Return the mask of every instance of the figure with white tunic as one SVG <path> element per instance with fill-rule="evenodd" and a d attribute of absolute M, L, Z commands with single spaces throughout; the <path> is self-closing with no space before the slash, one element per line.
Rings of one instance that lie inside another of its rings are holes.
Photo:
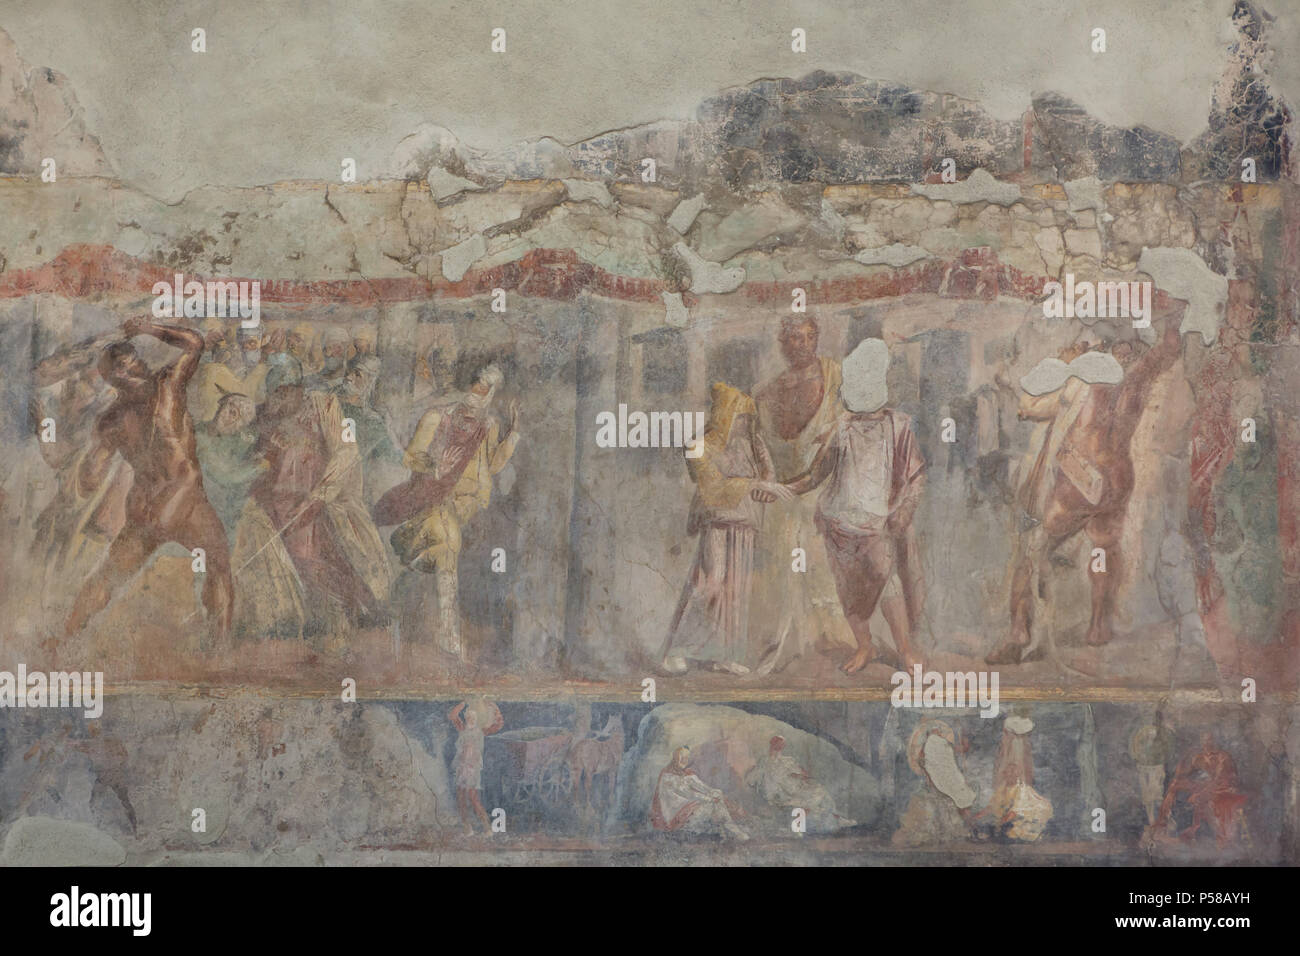
<path fill-rule="evenodd" d="M 842 670 L 854 674 L 878 657 L 894 667 L 921 665 L 911 639 L 920 617 L 923 588 L 919 556 L 911 524 L 923 490 L 925 465 L 908 416 L 886 406 L 889 351 L 882 339 L 866 339 L 843 362 L 842 400 L 846 409 L 807 472 L 786 486 L 800 496 L 824 484 L 814 520 L 823 537 L 843 610 L 857 640 L 858 651 Z M 902 661 L 887 648 L 874 645 L 869 621 L 879 603 Z"/>
<path fill-rule="evenodd" d="M 463 700 L 447 716 L 458 732 L 452 767 L 460 818 L 467 836 L 474 836 L 473 815 L 477 815 L 486 833 L 490 828 L 489 819 L 481 801 L 482 775 L 485 738 L 504 727 L 504 718 L 495 703 L 485 702 L 489 720 L 485 727 L 480 725 L 480 711 Z"/>

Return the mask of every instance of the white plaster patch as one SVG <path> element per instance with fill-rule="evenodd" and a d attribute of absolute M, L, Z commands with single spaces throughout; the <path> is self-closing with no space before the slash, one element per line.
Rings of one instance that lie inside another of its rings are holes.
<path fill-rule="evenodd" d="M 1050 393 L 1062 387 L 1072 376 L 1090 384 L 1119 384 L 1124 378 L 1123 368 L 1111 353 L 1091 351 L 1079 356 L 1068 364 L 1054 357 L 1044 358 L 1021 379 L 1020 385 L 1028 394 L 1036 396 Z"/>
<path fill-rule="evenodd" d="M 480 185 L 469 180 L 452 174 L 439 165 L 431 167 L 426 179 L 433 196 L 437 202 L 465 191 L 477 191 L 484 188 Z"/>
<path fill-rule="evenodd" d="M 848 221 L 834 209 L 833 205 L 824 197 L 821 202 L 820 215 L 817 225 L 823 230 L 828 233 L 837 241 L 842 241 L 848 227 Z"/>
<path fill-rule="evenodd" d="M 703 194 L 698 194 L 690 198 L 679 202 L 667 221 L 668 225 L 678 233 L 684 235 L 688 231 L 698 215 L 706 207 L 706 201 Z"/>
<path fill-rule="evenodd" d="M 1228 297 L 1228 279 L 1214 271 L 1190 249 L 1167 247 L 1149 248 L 1144 246 L 1138 264 L 1138 270 L 1151 276 L 1157 287 L 1170 295 L 1188 302 L 1180 328 L 1179 333 L 1200 332 L 1206 345 L 1215 342 Z"/>
<path fill-rule="evenodd" d="M 887 378 L 890 359 L 887 344 L 882 339 L 864 339 L 843 361 L 840 394 L 845 407 L 851 411 L 861 413 L 875 412 L 884 406 L 888 401 Z"/>
<path fill-rule="evenodd" d="M 566 179 L 562 181 L 568 192 L 569 198 L 577 203 L 587 201 L 595 203 L 601 207 L 607 209 L 612 207 L 614 200 L 604 182 L 573 179 Z"/>
<path fill-rule="evenodd" d="M 485 238 L 479 233 L 466 240 L 443 250 L 441 254 L 442 274 L 450 281 L 459 281 L 476 261 L 484 256 L 488 250 Z"/>
<path fill-rule="evenodd" d="M 389 175 L 393 178 L 408 179 L 418 175 L 433 165 L 454 154 L 468 152 L 462 145 L 456 135 L 444 127 L 430 123 L 425 123 L 403 138 L 394 150 L 388 164 Z"/>
<path fill-rule="evenodd" d="M 804 225 L 807 221 L 803 215 L 774 196 L 766 195 L 735 210 L 716 223 L 701 223 L 698 246 L 702 255 L 717 261 L 724 261 L 770 237 L 791 231 Z"/>
<path fill-rule="evenodd" d="M 117 866 L 125 862 L 126 854 L 122 846 L 104 832 L 90 824 L 48 817 L 26 816 L 14 821 L 7 834 L 0 860 L 5 866 Z"/>
<path fill-rule="evenodd" d="M 692 276 L 691 291 L 697 294 L 718 293 L 729 293 L 739 287 L 745 281 L 745 269 L 738 267 L 726 268 L 717 263 L 704 259 L 692 250 L 683 242 L 678 242 L 671 248 L 683 260 Z"/>
<path fill-rule="evenodd" d="M 994 176 L 984 169 L 975 169 L 965 181 L 947 184 L 915 184 L 911 187 L 913 192 L 934 200 L 942 200 L 955 203 L 990 202 L 1000 205 L 1009 206 L 1021 200 L 1021 194 L 1018 185 L 998 181 Z"/>
<path fill-rule="evenodd" d="M 564 179 L 573 177 L 577 172 L 569 157 L 568 147 L 551 137 L 542 138 L 514 144 L 486 155 L 481 162 L 481 171 L 503 180 L 518 179 Z"/>
<path fill-rule="evenodd" d="M 900 267 L 931 256 L 928 251 L 918 246 L 906 245 L 899 242 L 884 246 L 860 250 L 854 257 L 855 261 L 865 265 L 882 264 L 896 267 Z"/>
<path fill-rule="evenodd" d="M 679 328 L 687 326 L 690 320 L 689 311 L 685 305 L 681 293 L 662 292 L 661 297 L 665 306 L 665 321 L 667 325 Z"/>

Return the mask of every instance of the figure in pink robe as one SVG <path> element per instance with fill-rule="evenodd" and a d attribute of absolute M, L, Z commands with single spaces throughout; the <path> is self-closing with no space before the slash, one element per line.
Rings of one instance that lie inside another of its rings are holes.
<path fill-rule="evenodd" d="M 384 623 L 391 574 L 383 544 L 365 506 L 359 454 L 354 443 L 343 440 L 342 413 L 336 397 L 320 392 L 307 392 L 298 386 L 281 386 L 267 402 L 257 451 L 266 457 L 268 468 L 251 488 L 252 509 L 245 507 L 235 551 L 250 556 L 240 563 L 248 580 L 240 582 L 258 591 L 258 578 L 278 580 L 288 574 L 294 581 L 291 589 L 302 593 L 274 599 L 286 607 L 267 610 L 270 620 L 307 614 L 306 630 L 338 631 L 340 627 L 375 626 Z M 282 567 L 285 554 L 291 562 L 291 570 Z M 258 559 L 264 564 L 243 564 Z"/>

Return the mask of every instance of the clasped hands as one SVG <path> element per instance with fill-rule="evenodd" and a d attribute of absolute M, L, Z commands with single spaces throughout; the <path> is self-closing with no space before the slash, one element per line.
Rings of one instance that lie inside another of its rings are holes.
<path fill-rule="evenodd" d="M 751 490 L 751 497 L 761 503 L 770 503 L 777 500 L 786 501 L 792 500 L 796 495 L 790 488 L 783 484 L 773 481 L 756 481 Z"/>

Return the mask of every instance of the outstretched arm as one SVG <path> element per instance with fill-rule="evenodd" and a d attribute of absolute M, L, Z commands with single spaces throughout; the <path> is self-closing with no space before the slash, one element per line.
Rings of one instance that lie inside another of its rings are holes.
<path fill-rule="evenodd" d="M 461 702 L 454 707 L 448 714 L 449 719 L 458 731 L 462 731 L 466 728 L 461 717 L 461 713 L 466 706 L 465 702 Z"/>
<path fill-rule="evenodd" d="M 1181 335 L 1178 330 L 1180 324 L 1174 316 L 1165 317 L 1165 326 L 1160 340 L 1134 361 L 1125 371 L 1123 381 L 1116 387 L 1118 392 L 1113 406 L 1117 415 L 1132 417 L 1140 414 L 1154 380 L 1171 367 L 1181 355 Z"/>
<path fill-rule="evenodd" d="M 496 439 L 497 428 L 494 424 L 490 429 L 488 448 L 490 449 L 488 462 L 489 466 L 488 470 L 490 476 L 494 476 L 502 471 L 512 456 L 520 439 L 520 433 L 517 426 L 518 408 L 518 402 L 512 401 L 510 407 L 507 432 L 504 438 Z"/>
<path fill-rule="evenodd" d="M 186 385 L 198 366 L 205 347 L 204 338 L 198 331 L 180 326 L 160 325 L 140 317 L 134 317 L 123 324 L 123 331 L 128 339 L 139 334 L 148 334 L 182 351 L 182 356 L 165 371 L 168 380 L 182 388 Z"/>
<path fill-rule="evenodd" d="M 1020 420 L 1040 422 L 1053 421 L 1062 409 L 1062 400 L 1065 390 L 1065 386 L 1061 388 L 1040 396 L 1031 395 L 1023 391 L 1018 398 L 1019 402 L 1017 416 Z"/>
<path fill-rule="evenodd" d="M 774 466 L 768 449 L 756 428 L 751 435 L 751 445 L 757 467 L 760 483 L 772 483 L 776 481 Z M 761 503 L 770 503 L 776 501 L 778 496 L 772 491 L 765 490 L 756 486 L 751 491 L 751 497 Z"/>

